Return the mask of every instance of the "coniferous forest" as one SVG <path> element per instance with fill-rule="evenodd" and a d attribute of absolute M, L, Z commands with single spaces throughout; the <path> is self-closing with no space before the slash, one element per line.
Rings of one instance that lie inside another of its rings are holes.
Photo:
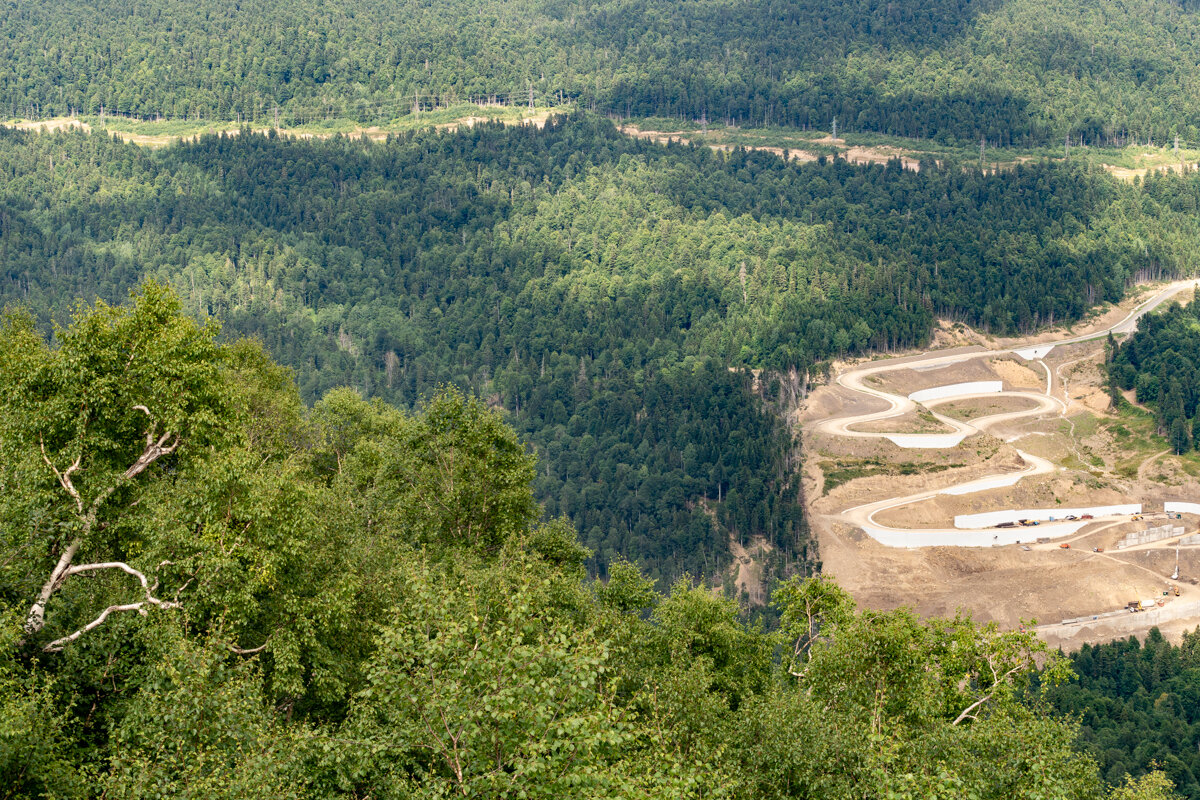
<path fill-rule="evenodd" d="M 0 120 L 84 117 L 91 125 L 43 132 L 0 126 L 0 798 L 798 798 L 821 799 L 1198 798 L 1195 632 L 1175 648 L 1158 635 L 1058 654 L 1025 629 L 862 608 L 826 574 L 806 519 L 794 413 L 837 360 L 927 346 L 940 320 L 1012 337 L 1079 320 L 1143 282 L 1198 274 L 1200 171 L 1182 161 L 1123 182 L 1087 158 L 1057 158 L 1059 150 L 1200 142 L 1200 11 L 1193 0 L 846 0 L 629 0 L 462 2 L 12 0 L 0 8 Z M 1108 344 L 1108 391 L 1134 390 L 1179 453 L 1200 443 L 1200 302 L 1146 316 L 1136 335 Z M 782 126 L 812 142 L 814 160 L 730 145 L 661 144 L 624 135 L 614 118 L 671 118 L 689 126 Z M 859 166 L 820 142 L 836 118 L 838 131 L 936 140 L 927 158 Z M 109 136 L 105 120 L 224 129 L 151 148 Z M 743 548 L 764 566 L 761 596 L 739 595 L 729 569 Z M 550 109 L 533 124 L 507 125 L 473 116 L 499 106 Z M 384 140 L 324 134 L 362 125 Z M 428 115 L 471 112 L 438 129 Z M 984 148 L 1026 148 L 988 162 Z"/>
<path fill-rule="evenodd" d="M 1200 179 L 1190 174 L 1126 187 L 1084 166 L 1046 163 L 995 173 L 927 162 L 919 172 L 889 166 L 785 162 L 769 153 L 655 145 L 622 137 L 606 119 L 583 114 L 554 120 L 543 129 L 483 125 L 457 133 L 406 133 L 381 144 L 346 138 L 299 141 L 271 135 L 212 136 L 156 151 L 114 141 L 102 134 L 0 132 L 1 299 L 34 309 L 45 332 L 81 297 L 119 301 L 147 275 L 173 286 L 192 315 L 221 318 L 226 336 L 253 336 L 294 373 L 307 402 L 343 384 L 407 409 L 443 384 L 453 384 L 499 408 L 540 455 L 534 490 L 550 516 L 566 514 L 578 528 L 595 572 L 618 555 L 636 559 L 657 580 L 669 582 L 684 572 L 712 577 L 728 563 L 730 537 L 764 540 L 774 551 L 775 572 L 816 567 L 800 510 L 793 444 L 778 412 L 798 401 L 831 357 L 922 344 L 936 317 L 959 319 L 996 333 L 1014 334 L 1079 317 L 1095 303 L 1119 299 L 1134 276 L 1186 273 Z M 1042 291 L 1048 271 L 1061 288 Z"/>
<path fill-rule="evenodd" d="M 1198 403 L 1196 362 L 1200 352 L 1200 298 L 1199 290 L 1192 303 L 1185 307 L 1174 303 L 1161 313 L 1148 316 L 1124 345 L 1112 346 L 1108 368 L 1110 391 L 1115 398 L 1118 389 L 1133 390 L 1136 401 L 1150 406 L 1155 410 L 1159 431 L 1166 435 L 1175 453 L 1184 453 L 1196 444 L 1195 433 L 1200 430 L 1195 424 Z"/>
<path fill-rule="evenodd" d="M 1179 647 L 1168 643 L 1157 629 L 1151 630 L 1143 646 L 1135 637 L 1098 646 L 1086 646 L 1070 657 L 1077 679 L 1048 691 L 1050 705 L 1079 719 L 1081 747 L 1097 759 L 1102 772 L 1117 782 L 1127 773 L 1140 774 L 1151 762 L 1159 765 L 1183 797 L 1200 798 L 1200 758 L 1198 752 L 1200 722 L 1197 718 L 1197 693 L 1200 689 L 1200 633 L 1185 633 Z"/>
<path fill-rule="evenodd" d="M 620 115 L 681 117 L 744 124 L 773 124 L 829 130 L 835 116 L 842 130 L 998 145 L 1162 143 L 1174 135 L 1199 141 L 1200 22 L 1194 0 L 1149 0 L 1137 3 L 1051 0 L 800 0 L 600 1 L 540 0 L 353 3 L 346 0 L 244 0 L 231 4 L 161 0 L 44 3 L 14 0 L 0 10 L 0 115 L 40 117 L 81 113 L 174 119 L 197 118 L 293 124 L 336 117 L 378 121 L 459 102 L 577 104 Z"/>

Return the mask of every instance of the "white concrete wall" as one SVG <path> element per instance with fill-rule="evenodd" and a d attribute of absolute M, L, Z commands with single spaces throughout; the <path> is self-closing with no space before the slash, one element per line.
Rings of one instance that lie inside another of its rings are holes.
<path fill-rule="evenodd" d="M 949 495 L 962 495 L 999 488 L 1006 488 L 1014 485 L 1022 478 L 1029 474 L 1019 472 L 1008 475 L 982 479 L 944 489 L 939 493 Z"/>
<path fill-rule="evenodd" d="M 923 403 L 929 400 L 940 400 L 959 396 L 990 393 L 998 393 L 1003 391 L 1002 381 L 974 381 L 929 388 L 911 393 L 908 397 L 915 402 Z"/>
<path fill-rule="evenodd" d="M 970 547 L 985 547 L 1035 542 L 1037 538 L 1060 538 L 1073 534 L 1086 525 L 1088 521 L 1074 521 L 1027 528 L 1006 529 L 998 531 L 899 530 L 865 526 L 863 531 L 885 546 L 910 549 L 935 546 Z"/>
<path fill-rule="evenodd" d="M 918 449 L 924 448 L 929 449 L 940 449 L 956 447 L 966 438 L 966 433 L 956 433 L 952 434 L 912 434 L 908 435 L 892 434 L 885 436 L 899 447 Z"/>
<path fill-rule="evenodd" d="M 1015 509 L 956 516 L 954 523 L 956 528 L 978 529 L 991 527 L 1004 522 L 1015 522 L 1022 519 L 1045 521 L 1053 516 L 1057 521 L 1068 515 L 1080 516 L 1088 514 L 1096 517 L 1139 514 L 1142 510 L 1141 503 L 1079 508 Z M 1036 528 L 1024 528 L 1025 531 L 1041 530 L 1043 526 Z"/>
<path fill-rule="evenodd" d="M 1168 513 L 1181 513 L 1200 514 L 1200 504 L 1196 503 L 1169 501 L 1164 503 L 1164 510 Z"/>
<path fill-rule="evenodd" d="M 1050 344 L 1046 345 L 1041 345 L 1029 348 L 1025 348 L 1012 351 L 1017 355 L 1026 360 L 1043 359 L 1053 350 L 1055 345 Z"/>

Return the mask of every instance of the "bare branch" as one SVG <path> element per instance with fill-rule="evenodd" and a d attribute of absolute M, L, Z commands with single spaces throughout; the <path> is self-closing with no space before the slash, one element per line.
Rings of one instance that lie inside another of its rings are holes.
<path fill-rule="evenodd" d="M 46 652 L 59 652 L 68 644 L 101 625 L 111 613 L 122 611 L 137 611 L 141 615 L 146 615 L 146 606 L 151 605 L 165 609 L 178 608 L 182 604 L 178 602 L 161 600 L 152 595 L 158 585 L 157 581 L 151 586 L 143 573 L 122 562 L 99 562 L 69 568 L 63 573 L 62 579 L 74 574 L 105 569 L 118 569 L 136 577 L 141 584 L 145 593 L 145 600 L 133 603 L 109 606 L 92 622 L 71 634 L 51 642 L 42 648 Z"/>
<path fill-rule="evenodd" d="M 84 634 L 98 627 L 105 621 L 110 614 L 115 612 L 136 610 L 141 614 L 145 614 L 145 601 L 127 604 L 109 606 L 94 620 L 89 624 L 69 635 L 53 641 L 43 647 L 44 652 L 60 652 L 69 643 L 79 638 Z"/>
<path fill-rule="evenodd" d="M 143 452 L 132 465 L 125 470 L 121 479 L 106 488 L 95 497 L 85 512 L 85 503 L 70 477 L 81 468 L 83 447 L 73 463 L 63 471 L 59 470 L 49 458 L 42 435 L 38 436 L 39 446 L 43 460 L 52 471 L 60 484 L 74 502 L 82 524 L 82 531 L 63 552 L 50 576 L 43 586 L 26 619 L 25 630 L 32 635 L 44 627 L 45 608 L 51 596 L 70 575 L 105 569 L 119 569 L 137 578 L 141 584 L 147 598 L 143 602 L 109 607 L 93 622 L 69 636 L 51 643 L 44 648 L 49 652 L 60 650 L 66 644 L 103 623 L 107 616 L 115 611 L 134 610 L 145 613 L 143 606 L 148 604 L 166 608 L 178 607 L 178 594 L 190 583 L 190 579 L 176 592 L 175 601 L 163 601 L 153 596 L 157 583 L 151 586 L 143 573 L 122 562 L 101 562 L 73 567 L 71 563 L 83 541 L 95 525 L 98 512 L 101 506 L 123 482 L 135 478 L 161 457 L 175 451 L 180 443 L 180 435 L 169 431 L 156 438 L 157 426 L 148 407 L 139 404 L 132 407 L 150 417 L 150 424 L 146 431 L 146 445 Z M 160 567 L 171 562 L 163 562 Z"/>
<path fill-rule="evenodd" d="M 41 630 L 44 625 L 45 608 L 51 595 L 60 586 L 71 563 L 82 542 L 82 538 L 76 537 L 63 552 L 49 578 L 43 586 L 37 600 L 31 608 L 26 620 L 25 627 L 26 632 L 33 634 Z"/>
<path fill-rule="evenodd" d="M 157 581 L 152 587 L 143 573 L 122 562 L 98 562 L 71 567 L 64 572 L 63 579 L 72 575 L 92 571 L 97 571 L 105 569 L 118 569 L 137 578 L 146 592 L 148 600 L 150 595 L 157 587 Z"/>
<path fill-rule="evenodd" d="M 74 500 L 79 513 L 83 514 L 83 500 L 71 481 L 70 476 L 79 469 L 82 457 L 82 451 L 72 464 L 64 471 L 60 472 L 49 458 L 41 434 L 38 437 L 43 460 L 51 469 L 62 487 Z"/>
<path fill-rule="evenodd" d="M 1022 662 L 1015 665 L 1002 675 L 998 675 L 993 666 L 993 674 L 998 676 L 989 690 L 989 692 L 964 709 L 957 718 L 953 721 L 952 725 L 957 725 L 965 719 L 970 718 L 975 720 L 975 716 L 971 712 L 978 708 L 991 699 L 1002 682 L 1015 673 L 1025 668 L 1027 664 Z"/>
<path fill-rule="evenodd" d="M 245 649 L 232 645 L 228 645 L 228 649 L 232 652 L 238 655 L 250 655 L 259 653 L 266 649 L 270 640 L 268 636 L 268 640 L 258 647 Z"/>
<path fill-rule="evenodd" d="M 122 480 L 130 480 L 143 472 L 158 459 L 165 455 L 172 453 L 178 447 L 180 440 L 178 434 L 164 433 L 156 442 L 153 438 L 153 425 L 147 433 L 147 445 L 144 451 L 138 458 L 122 475 Z M 88 513 L 89 520 L 93 522 L 101 504 L 116 491 L 120 483 L 115 483 L 104 490 L 95 498 Z"/>
<path fill-rule="evenodd" d="M 146 613 L 145 606 L 151 605 L 166 609 L 180 607 L 181 603 L 174 601 L 163 601 L 153 595 L 158 586 L 158 581 L 151 585 L 143 573 L 123 562 L 99 562 L 64 568 L 60 574 L 56 584 L 47 592 L 43 590 L 46 599 L 69 576 L 86 572 L 92 572 L 108 569 L 118 569 L 137 578 L 145 594 L 145 600 L 134 603 L 109 606 L 92 622 L 71 634 L 51 642 L 42 649 L 47 652 L 57 652 L 62 650 L 64 646 L 102 624 L 112 612 L 135 610 L 142 614 Z M 27 631 L 34 632 L 42 627 L 42 620 L 39 616 L 37 628 L 31 630 L 30 625 L 33 619 L 32 611 L 26 626 Z M 39 601 L 40 605 L 35 604 L 34 610 L 44 613 L 45 602 Z M 60 558 L 60 567 L 64 562 Z M 69 554 L 64 553 L 64 559 Z M 78 540 L 74 544 L 77 548 Z"/>
<path fill-rule="evenodd" d="M 975 717 L 971 712 L 981 706 L 986 702 L 991 699 L 991 693 L 982 697 L 963 710 L 957 718 L 953 721 L 952 725 L 957 725 L 965 719 L 975 719 Z"/>
<path fill-rule="evenodd" d="M 129 480 L 142 472 L 159 458 L 172 452 L 178 447 L 180 440 L 178 435 L 167 431 L 155 442 L 149 433 L 146 449 L 136 462 L 127 469 L 123 477 Z M 170 444 L 166 443 L 170 440 Z"/>
<path fill-rule="evenodd" d="M 138 404 L 133 406 L 133 410 L 139 410 L 145 413 L 150 420 L 150 425 L 146 432 L 146 446 L 149 447 L 154 443 L 154 435 L 157 426 L 150 411 L 146 406 Z"/>

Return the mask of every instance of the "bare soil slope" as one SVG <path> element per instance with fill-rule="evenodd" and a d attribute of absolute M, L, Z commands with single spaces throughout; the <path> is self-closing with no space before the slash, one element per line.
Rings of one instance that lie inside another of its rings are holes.
<path fill-rule="evenodd" d="M 1124 533 L 1166 523 L 1161 511 L 1164 500 L 1200 500 L 1200 457 L 1164 455 L 1150 419 L 1134 409 L 1115 416 L 1101 387 L 1104 338 L 1055 347 L 1040 363 L 1004 353 L 925 369 L 914 356 L 904 368 L 868 376 L 864 386 L 905 396 L 919 389 L 971 381 L 1000 380 L 1006 389 L 1045 393 L 1049 376 L 1051 397 L 1059 399 L 1066 412 L 1002 423 L 946 449 L 905 449 L 879 438 L 848 438 L 814 431 L 815 422 L 882 411 L 887 402 L 832 383 L 813 392 L 795 416 L 805 450 L 805 489 L 812 527 L 819 543 L 823 566 L 866 607 L 885 608 L 908 605 L 924 615 L 952 614 L 961 607 L 978 619 L 1013 627 L 1035 618 L 1046 641 L 1067 647 L 1145 632 L 1153 624 L 1176 636 L 1200 623 L 1200 589 L 1190 582 L 1200 574 L 1200 547 L 1179 547 L 1180 580 L 1172 582 L 1177 541 L 1170 540 L 1127 551 L 1113 549 Z M 1053 461 L 1056 471 L 1020 480 L 1015 486 L 961 495 L 946 494 L 877 513 L 876 522 L 897 528 L 952 527 L 954 515 L 1010 508 L 1064 508 L 1139 502 L 1159 518 L 1091 524 L 1067 539 L 1039 545 L 1034 527 L 1026 544 L 987 548 L 942 547 L 907 550 L 884 546 L 845 521 L 842 511 L 883 499 L 939 490 L 985 475 L 1017 471 L 1022 463 L 1016 449 Z M 943 403 L 933 409 L 939 414 L 967 420 L 1028 407 L 1029 401 L 1001 396 Z M 1116 308 L 1107 309 L 1070 332 L 1050 332 L 1034 338 L 1041 342 L 1104 330 L 1122 321 L 1150 291 Z M 996 340 L 955 324 L 943 324 L 935 338 L 949 346 L 980 345 L 1000 350 L 1029 344 L 1028 340 Z M 1176 584 L 1182 592 L 1153 613 L 1102 616 L 1133 601 L 1159 596 Z M 880 431 L 897 431 L 924 421 L 915 413 L 867 425 Z M 1196 533 L 1196 518 L 1170 521 Z M 1062 620 L 1082 617 L 1086 620 L 1063 626 Z"/>

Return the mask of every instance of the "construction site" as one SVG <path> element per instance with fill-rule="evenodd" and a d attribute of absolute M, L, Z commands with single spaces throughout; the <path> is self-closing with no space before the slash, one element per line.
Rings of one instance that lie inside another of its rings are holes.
<path fill-rule="evenodd" d="M 1171 299 L 1190 299 L 1193 281 L 1157 287 L 1068 331 L 1051 332 L 1031 340 L 1005 340 L 981 335 L 961 325 L 942 324 L 929 351 L 834 366 L 831 380 L 811 394 L 796 416 L 804 448 L 806 502 L 825 572 L 834 576 L 865 607 L 912 606 L 920 615 L 953 615 L 958 609 L 1009 628 L 1033 625 L 1047 643 L 1067 648 L 1145 633 L 1155 625 L 1172 640 L 1200 625 L 1200 454 L 1174 455 L 1144 420 L 1148 415 L 1131 401 L 1116 412 L 1102 386 L 1106 338 L 1128 336 L 1141 316 Z"/>

